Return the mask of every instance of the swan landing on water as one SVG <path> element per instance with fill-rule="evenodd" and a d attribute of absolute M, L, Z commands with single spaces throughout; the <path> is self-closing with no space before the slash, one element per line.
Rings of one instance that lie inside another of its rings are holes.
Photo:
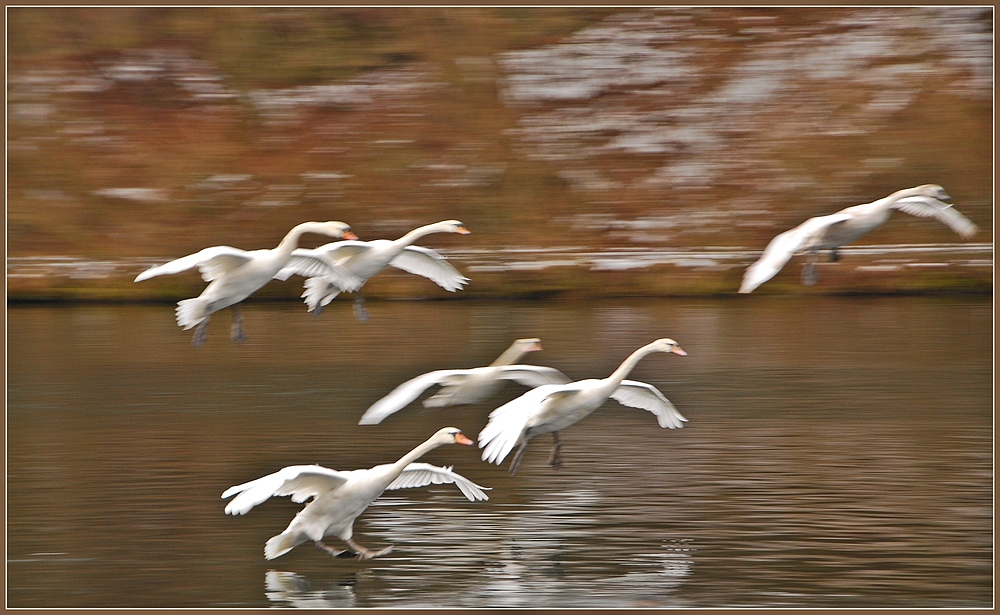
<path fill-rule="evenodd" d="M 874 202 L 849 207 L 833 214 L 811 218 L 798 226 L 775 236 L 767 246 L 759 259 L 746 270 L 738 293 L 749 293 L 778 273 L 795 253 L 808 252 L 808 260 L 802 272 L 802 282 L 809 286 L 817 281 L 816 266 L 819 250 L 830 250 L 830 261 L 839 261 L 838 248 L 854 241 L 887 222 L 893 211 L 898 210 L 915 216 L 933 218 L 948 226 L 962 237 L 968 239 L 978 231 L 977 227 L 948 203 L 950 197 L 940 185 L 928 184 L 898 191 Z"/>
<path fill-rule="evenodd" d="M 267 560 L 281 556 L 300 544 L 311 541 L 320 549 L 334 557 L 355 554 L 364 560 L 384 555 L 392 551 L 392 545 L 377 551 L 370 550 L 353 541 L 353 522 L 386 490 L 419 487 L 435 484 L 455 484 L 469 501 L 483 501 L 489 499 L 480 486 L 447 468 L 414 462 L 426 453 L 443 445 L 454 444 L 472 445 L 472 441 L 457 428 L 445 427 L 394 463 L 379 465 L 369 469 L 338 471 L 315 465 L 288 466 L 270 475 L 227 489 L 221 498 L 237 496 L 224 507 L 227 514 L 242 515 L 274 496 L 291 496 L 292 502 L 301 503 L 313 498 L 295 517 L 284 531 L 266 542 L 264 553 Z M 349 546 L 350 551 L 339 551 L 323 543 L 325 536 L 337 536 Z"/>

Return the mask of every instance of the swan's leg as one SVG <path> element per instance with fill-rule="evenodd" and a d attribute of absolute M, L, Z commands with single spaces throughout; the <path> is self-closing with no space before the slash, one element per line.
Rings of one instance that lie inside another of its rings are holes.
<path fill-rule="evenodd" d="M 314 317 L 318 317 L 323 311 L 325 306 L 321 305 L 317 305 L 314 309 L 310 310 L 310 312 Z"/>
<path fill-rule="evenodd" d="M 355 552 L 356 552 L 361 560 L 366 560 L 385 555 L 389 553 L 393 550 L 393 546 L 391 545 L 380 550 L 376 551 L 370 550 L 358 544 L 351 539 L 344 540 L 351 548 Z"/>
<path fill-rule="evenodd" d="M 548 464 L 552 467 L 557 470 L 562 466 L 561 455 L 561 444 L 558 437 L 558 432 L 552 432 L 553 440 L 553 446 Z"/>
<path fill-rule="evenodd" d="M 365 302 L 363 296 L 360 291 L 355 294 L 354 309 L 354 313 L 357 319 L 363 322 L 369 321 L 369 315 L 367 310 L 365 307 Z"/>
<path fill-rule="evenodd" d="M 325 544 L 321 541 L 317 540 L 314 544 L 319 549 L 327 553 L 333 558 L 344 557 L 352 557 L 356 554 L 349 550 L 337 550 Z"/>
<path fill-rule="evenodd" d="M 832 248 L 830 251 L 829 260 L 831 262 L 838 262 L 841 258 L 840 254 L 836 248 Z"/>
<path fill-rule="evenodd" d="M 806 263 L 803 268 L 801 280 L 802 284 L 809 286 L 814 285 L 818 278 L 816 271 L 816 267 L 818 256 L 815 252 L 811 252 Z"/>
<path fill-rule="evenodd" d="M 246 341 L 247 337 L 243 324 L 243 318 L 240 309 L 239 304 L 234 304 L 232 307 L 232 316 L 233 320 L 231 328 L 231 339 L 237 343 L 243 344 Z"/>
<path fill-rule="evenodd" d="M 193 347 L 199 347 L 203 345 L 207 336 L 206 328 L 210 318 L 207 316 L 197 325 L 192 340 Z"/>
<path fill-rule="evenodd" d="M 528 443 L 528 439 L 525 439 L 516 452 L 509 469 L 509 475 L 512 476 L 515 474 L 520 464 Z"/>

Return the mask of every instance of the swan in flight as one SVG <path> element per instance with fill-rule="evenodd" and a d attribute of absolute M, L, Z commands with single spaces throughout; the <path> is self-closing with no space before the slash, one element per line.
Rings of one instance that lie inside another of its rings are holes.
<path fill-rule="evenodd" d="M 535 338 L 517 340 L 489 366 L 469 369 L 438 370 L 424 374 L 401 384 L 390 393 L 368 408 L 358 423 L 363 425 L 379 423 L 388 416 L 402 409 L 432 385 L 441 385 L 441 389 L 434 395 L 422 401 L 425 407 L 440 407 L 475 403 L 485 400 L 498 390 L 505 380 L 512 380 L 530 387 L 536 387 L 545 384 L 566 384 L 570 380 L 559 371 L 549 367 L 513 364 L 526 353 L 542 350 L 540 340 Z"/>
<path fill-rule="evenodd" d="M 346 271 L 350 276 L 319 274 L 312 272 L 303 274 L 293 266 L 281 271 L 277 277 L 283 280 L 294 274 L 306 275 L 305 290 L 302 296 L 310 311 L 317 316 L 341 291 L 356 293 L 354 310 L 357 318 L 363 321 L 368 319 L 360 289 L 368 280 L 390 265 L 408 272 L 428 278 L 450 292 L 461 289 L 469 280 L 448 263 L 444 257 L 435 251 L 412 244 L 424 236 L 435 233 L 470 234 L 469 230 L 458 220 L 449 220 L 416 228 L 397 240 L 345 241 L 330 243 L 311 250 L 299 249 L 293 253 L 305 257 L 325 257 Z"/>
<path fill-rule="evenodd" d="M 246 514 L 255 506 L 275 496 L 291 496 L 292 502 L 301 503 L 313 498 L 295 517 L 284 531 L 266 541 L 264 552 L 267 560 L 281 556 L 300 544 L 311 541 L 320 549 L 334 557 L 357 554 L 363 561 L 392 552 L 392 545 L 376 551 L 365 548 L 353 541 L 353 522 L 386 490 L 420 487 L 432 484 L 455 484 L 470 501 L 489 500 L 483 488 L 453 471 L 451 467 L 439 467 L 415 461 L 428 452 L 446 444 L 472 445 L 472 441 L 457 428 L 445 427 L 394 463 L 379 465 L 369 469 L 338 471 L 315 465 L 288 466 L 270 475 L 227 489 L 221 498 L 236 497 L 226 505 L 225 512 L 234 516 Z M 348 545 L 349 550 L 339 551 L 323 543 L 325 536 L 336 536 Z"/>
<path fill-rule="evenodd" d="M 211 314 L 227 307 L 233 306 L 232 339 L 239 343 L 245 342 L 246 336 L 237 304 L 268 283 L 280 270 L 300 271 L 304 274 L 322 269 L 332 276 L 343 275 L 322 256 L 293 253 L 303 233 L 315 233 L 337 238 L 356 239 L 348 224 L 337 221 L 302 223 L 292 228 L 275 248 L 247 251 L 227 246 L 215 246 L 149 269 L 139 274 L 133 282 L 139 282 L 159 275 L 179 273 L 197 267 L 208 285 L 199 297 L 180 301 L 176 310 L 177 324 L 186 330 L 196 326 L 192 344 L 198 348 L 205 342 L 206 328 Z"/>
<path fill-rule="evenodd" d="M 686 352 L 672 339 L 662 338 L 636 350 L 608 378 L 583 380 L 564 384 L 550 384 L 537 387 L 491 412 L 488 423 L 479 434 L 478 439 L 484 461 L 500 464 L 516 445 L 520 445 L 508 469 L 511 476 L 516 472 L 529 441 L 533 436 L 552 432 L 554 446 L 548 464 L 557 469 L 561 466 L 559 431 L 581 420 L 599 408 L 609 397 L 624 405 L 650 411 L 656 416 L 660 427 L 681 428 L 686 420 L 658 389 L 649 384 L 625 379 L 639 361 L 652 352 L 665 352 L 685 356 Z"/>
<path fill-rule="evenodd" d="M 778 273 L 795 253 L 808 252 L 808 260 L 802 272 L 802 282 L 808 286 L 816 283 L 816 265 L 819 250 L 830 249 L 830 261 L 839 261 L 838 248 L 854 241 L 887 222 L 893 211 L 898 210 L 915 216 L 933 218 L 945 224 L 966 240 L 977 232 L 977 227 L 948 203 L 950 197 L 940 185 L 928 184 L 901 190 L 873 202 L 849 207 L 833 214 L 811 218 L 798 226 L 774 237 L 764 250 L 760 258 L 746 270 L 738 293 L 749 293 Z"/>

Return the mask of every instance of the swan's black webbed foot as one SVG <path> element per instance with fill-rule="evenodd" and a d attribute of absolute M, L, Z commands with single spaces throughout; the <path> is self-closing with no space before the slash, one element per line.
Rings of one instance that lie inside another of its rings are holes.
<path fill-rule="evenodd" d="M 237 306 L 233 306 L 233 322 L 231 326 L 231 339 L 236 343 L 241 344 L 245 342 L 247 338 L 246 332 L 243 326 L 243 318 Z"/>
<path fill-rule="evenodd" d="M 521 444 L 521 445 L 516 452 L 514 457 L 512 461 L 508 472 L 511 477 L 516 473 L 526 449 L 527 441 Z"/>
<path fill-rule="evenodd" d="M 357 556 L 352 550 L 338 550 L 331 547 L 320 541 L 315 541 L 315 546 L 328 554 L 333 558 L 349 558 Z"/>
<path fill-rule="evenodd" d="M 351 539 L 347 539 L 346 542 L 362 561 L 382 556 L 391 553 L 393 549 L 393 545 L 390 545 L 380 550 L 376 551 L 368 549 L 358 544 Z"/>
<path fill-rule="evenodd" d="M 207 317 L 199 323 L 196 328 L 192 340 L 192 345 L 197 348 L 202 346 L 206 340 L 207 336 L 206 328 L 209 321 L 209 317 Z"/>
<path fill-rule="evenodd" d="M 840 254 L 836 248 L 830 249 L 829 260 L 831 262 L 838 262 L 841 258 Z"/>
<path fill-rule="evenodd" d="M 312 317 L 318 317 L 323 312 L 324 308 L 325 307 L 321 305 L 317 305 L 316 307 L 308 311 L 314 316 Z"/>
<path fill-rule="evenodd" d="M 357 319 L 362 322 L 367 322 L 369 319 L 369 314 L 365 306 L 365 302 L 363 297 L 360 293 L 356 295 L 354 303 L 354 313 Z"/>
<path fill-rule="evenodd" d="M 803 285 L 811 286 L 816 284 L 818 277 L 816 270 L 816 263 L 811 261 L 806 263 L 804 267 L 803 266 L 801 281 Z"/>
<path fill-rule="evenodd" d="M 558 438 L 557 432 L 553 432 L 553 441 L 554 443 L 548 463 L 552 468 L 558 470 L 562 465 L 561 448 L 561 444 Z"/>

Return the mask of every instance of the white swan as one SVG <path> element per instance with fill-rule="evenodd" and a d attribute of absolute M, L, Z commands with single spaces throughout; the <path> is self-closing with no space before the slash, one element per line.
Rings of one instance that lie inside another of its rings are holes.
<path fill-rule="evenodd" d="M 266 560 L 277 558 L 298 545 L 311 540 L 317 547 L 334 557 L 348 553 L 328 547 L 322 541 L 325 536 L 338 536 L 363 560 L 387 554 L 392 551 L 392 545 L 375 552 L 352 541 L 354 521 L 386 490 L 426 486 L 432 484 L 455 484 L 470 501 L 488 500 L 485 489 L 447 468 L 414 462 L 429 451 L 446 444 L 473 444 L 458 428 L 445 427 L 394 463 L 379 465 L 369 469 L 338 471 L 315 465 L 289 466 L 269 475 L 228 489 L 222 494 L 222 498 L 237 496 L 224 507 L 227 514 L 242 515 L 272 497 L 290 495 L 293 502 L 300 503 L 313 498 L 296 516 L 285 530 L 267 541 L 264 549 Z"/>
<path fill-rule="evenodd" d="M 499 465 L 516 445 L 520 445 L 508 471 L 512 475 L 516 472 L 529 440 L 536 435 L 552 432 L 554 445 L 549 463 L 555 468 L 561 467 L 559 431 L 581 420 L 596 410 L 610 397 L 624 405 L 644 409 L 654 413 L 661 427 L 680 428 L 686 420 L 663 394 L 650 384 L 625 379 L 641 358 L 653 352 L 669 352 L 683 356 L 687 354 L 673 339 L 662 338 L 636 350 L 609 377 L 602 379 L 590 379 L 563 384 L 551 384 L 537 387 L 491 412 L 488 423 L 478 435 L 479 446 L 483 448 L 482 459 Z"/>
<path fill-rule="evenodd" d="M 292 228 L 275 248 L 247 251 L 227 246 L 215 246 L 149 269 L 138 275 L 134 281 L 139 282 L 159 275 L 179 273 L 198 266 L 203 279 L 209 284 L 199 297 L 180 301 L 176 310 L 177 324 L 186 330 L 197 325 L 192 342 L 196 347 L 204 344 L 206 327 L 211 314 L 229 306 L 233 307 L 232 340 L 242 343 L 246 338 L 237 304 L 268 283 L 280 271 L 301 271 L 304 275 L 321 269 L 331 276 L 340 275 L 338 269 L 322 256 L 306 254 L 293 254 L 301 235 L 308 232 L 349 239 L 357 238 L 346 223 L 336 221 L 323 222 L 304 222 Z"/>
<path fill-rule="evenodd" d="M 948 203 L 950 197 L 940 185 L 928 184 L 898 191 L 874 202 L 849 207 L 830 215 L 811 218 L 800 225 L 774 237 L 764 250 L 761 257 L 746 270 L 738 293 L 749 293 L 778 273 L 796 252 L 809 252 L 809 258 L 803 270 L 802 280 L 805 285 L 816 283 L 816 265 L 819 250 L 830 249 L 830 261 L 839 261 L 838 248 L 854 241 L 885 223 L 894 209 L 916 216 L 934 218 L 948 226 L 965 239 L 977 233 L 977 227 Z"/>
<path fill-rule="evenodd" d="M 317 314 L 341 292 L 355 292 L 355 314 L 361 320 L 367 320 L 361 288 L 368 280 L 390 265 L 408 272 L 428 278 L 450 292 L 461 289 L 469 280 L 448 263 L 442 255 L 430 249 L 411 245 L 423 236 L 434 233 L 447 233 L 470 234 L 469 230 L 458 220 L 449 220 L 416 228 L 397 240 L 345 241 L 330 243 L 311 250 L 296 249 L 295 255 L 320 257 L 325 256 L 348 272 L 353 278 L 348 280 L 341 276 L 310 273 L 306 275 L 304 298 L 310 312 Z M 279 273 L 278 278 L 285 279 L 300 272 L 292 267 Z"/>
<path fill-rule="evenodd" d="M 434 395 L 422 401 L 425 407 L 440 407 L 475 403 L 486 399 L 498 390 L 505 380 L 512 380 L 530 387 L 535 387 L 545 384 L 569 383 L 569 379 L 564 374 L 552 368 L 532 365 L 514 365 L 525 353 L 542 350 L 540 340 L 535 338 L 517 340 L 489 366 L 469 369 L 438 370 L 424 374 L 401 384 L 390 393 L 368 408 L 358 423 L 363 425 L 380 423 L 386 417 L 400 410 L 415 399 L 430 386 L 441 385 L 441 389 Z"/>

